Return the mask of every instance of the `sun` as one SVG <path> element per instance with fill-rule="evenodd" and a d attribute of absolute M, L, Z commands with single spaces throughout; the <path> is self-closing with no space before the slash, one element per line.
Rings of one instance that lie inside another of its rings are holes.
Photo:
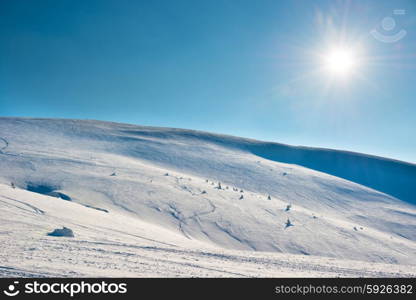
<path fill-rule="evenodd" d="M 327 71 L 332 74 L 340 77 L 344 77 L 353 73 L 358 65 L 358 59 L 355 54 L 353 50 L 347 48 L 343 48 L 339 47 L 340 48 L 333 48 L 323 57 L 324 61 L 324 66 Z"/>

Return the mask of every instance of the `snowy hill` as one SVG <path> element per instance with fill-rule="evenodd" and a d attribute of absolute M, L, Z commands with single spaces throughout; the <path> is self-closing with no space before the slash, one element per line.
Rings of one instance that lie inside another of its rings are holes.
<path fill-rule="evenodd" d="M 290 146 L 189 130 L 149 127 L 94 121 L 46 119 L 0 118 L 0 242 L 3 246 L 0 275 L 133 276 L 401 276 L 416 275 L 416 165 L 362 154 L 332 150 Z M 46 234 L 62 226 L 72 228 L 75 237 L 53 237 Z"/>

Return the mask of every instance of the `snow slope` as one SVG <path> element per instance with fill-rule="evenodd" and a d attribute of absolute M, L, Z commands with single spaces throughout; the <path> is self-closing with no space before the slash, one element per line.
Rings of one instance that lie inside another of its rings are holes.
<path fill-rule="evenodd" d="M 0 242 L 3 246 L 0 263 L 0 275 L 9 276 L 51 275 L 82 276 L 416 276 L 416 246 L 415 165 L 387 159 L 342 151 L 296 147 L 188 130 L 147 127 L 96 121 L 45 119 L 0 118 Z M 63 226 L 72 228 L 75 238 L 49 237 L 46 233 Z M 284 226 L 288 218 L 294 226 Z"/>

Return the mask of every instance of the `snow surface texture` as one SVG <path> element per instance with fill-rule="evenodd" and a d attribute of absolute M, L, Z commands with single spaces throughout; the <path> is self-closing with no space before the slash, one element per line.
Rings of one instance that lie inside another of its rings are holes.
<path fill-rule="evenodd" d="M 183 276 L 255 276 L 416 276 L 416 165 L 362 154 L 341 151 L 290 146 L 189 130 L 149 127 L 94 121 L 44 119 L 0 118 L 0 276 L 154 276 L 158 277 Z M 55 228 L 70 227 L 75 237 L 60 237 L 48 236 Z"/>

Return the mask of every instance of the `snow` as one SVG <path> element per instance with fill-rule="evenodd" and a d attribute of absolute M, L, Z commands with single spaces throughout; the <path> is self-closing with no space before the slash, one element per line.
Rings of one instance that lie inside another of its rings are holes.
<path fill-rule="evenodd" d="M 184 276 L 209 277 L 350 276 L 416 276 L 416 217 L 415 194 L 416 166 L 408 163 L 355 153 L 325 149 L 297 147 L 189 130 L 150 127 L 86 120 L 0 118 L 0 244 L 0 276 L 58 276 L 163 277 Z M 55 237 L 46 235 L 62 226 L 73 230 L 74 237 Z M 286 226 L 288 218 L 292 226 Z"/>

